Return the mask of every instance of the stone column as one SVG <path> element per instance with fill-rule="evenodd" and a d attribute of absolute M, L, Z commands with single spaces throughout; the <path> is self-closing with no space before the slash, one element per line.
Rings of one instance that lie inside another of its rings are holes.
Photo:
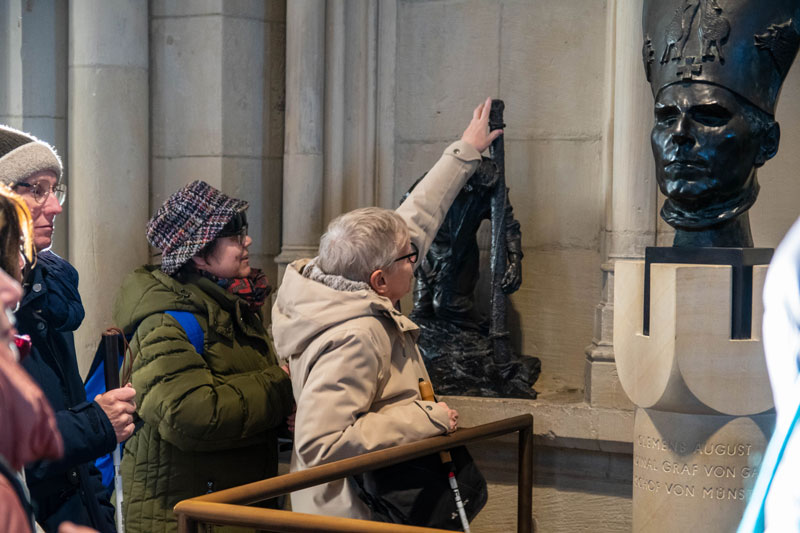
<path fill-rule="evenodd" d="M 375 181 L 377 117 L 376 113 L 378 4 L 368 0 L 328 0 L 327 5 L 324 128 L 324 186 L 326 191 L 323 207 L 323 224 L 340 214 L 359 207 L 376 205 Z"/>
<path fill-rule="evenodd" d="M 281 277 L 287 264 L 299 258 L 316 256 L 319 238 L 323 228 L 323 180 L 324 98 L 326 14 L 326 0 L 293 0 L 287 3 L 286 28 L 286 103 L 283 187 L 282 244 L 281 253 L 276 259 Z"/>
<path fill-rule="evenodd" d="M 67 31 L 68 7 L 66 2 L 27 2 L 23 0 L 12 0 L 0 4 L 0 74 L 0 122 L 30 133 L 54 146 L 65 164 L 67 152 Z M 67 209 L 58 218 L 53 248 L 60 255 L 67 256 Z"/>
<path fill-rule="evenodd" d="M 228 194 L 248 201 L 249 232 L 254 241 L 250 249 L 251 264 L 264 269 L 274 281 L 276 268 L 273 259 L 279 250 L 283 136 L 283 80 L 285 3 L 277 0 L 248 0 L 235 2 L 213 0 L 205 2 L 152 2 L 152 151 L 153 184 L 150 198 L 152 211 L 181 186 L 198 179 L 205 181 Z"/>
<path fill-rule="evenodd" d="M 360 207 L 373 205 L 394 208 L 394 119 L 396 6 L 394 2 L 377 3 L 367 0 L 303 0 L 288 3 L 287 25 L 286 120 L 282 254 L 277 260 L 282 267 L 298 258 L 315 256 L 319 239 L 328 221 L 342 213 Z"/>
<path fill-rule="evenodd" d="M 147 260 L 147 246 L 144 236 L 144 226 L 148 217 L 149 159 L 148 12 L 147 3 L 139 0 L 82 0 L 69 3 L 69 75 L 68 124 L 69 182 L 68 203 L 71 214 L 69 232 L 69 255 L 81 278 L 80 290 L 87 315 L 76 337 L 76 348 L 81 368 L 86 371 L 103 330 L 112 324 L 111 309 L 113 298 L 124 276 Z"/>
<path fill-rule="evenodd" d="M 376 91 L 377 115 L 375 153 L 375 192 L 378 206 L 386 208 L 395 208 L 394 188 L 395 176 L 395 122 L 397 35 L 397 2 L 384 2 L 378 4 L 377 39 L 377 87 Z"/>
<path fill-rule="evenodd" d="M 594 336 L 592 344 L 587 348 L 586 381 L 585 393 L 587 401 L 595 406 L 633 408 L 619 383 L 614 362 L 612 335 L 613 322 L 614 264 L 616 260 L 643 258 L 645 247 L 655 245 L 656 223 L 656 185 L 653 159 L 649 139 L 653 118 L 653 99 L 645 77 L 641 59 L 642 35 L 641 24 L 642 0 L 610 2 L 613 7 L 613 67 L 611 75 L 613 80 L 613 123 L 611 151 L 611 173 L 609 199 L 607 203 L 604 239 L 607 261 L 602 267 L 602 300 L 596 307 Z"/>

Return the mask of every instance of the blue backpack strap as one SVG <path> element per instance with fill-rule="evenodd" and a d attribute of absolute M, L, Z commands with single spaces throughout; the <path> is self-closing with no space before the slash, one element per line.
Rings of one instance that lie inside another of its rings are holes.
<path fill-rule="evenodd" d="M 164 312 L 176 320 L 184 330 L 188 337 L 190 342 L 198 353 L 202 355 L 204 350 L 204 332 L 194 314 L 189 312 L 183 311 L 172 310 Z M 84 384 L 86 392 L 86 397 L 89 402 L 93 401 L 95 396 L 106 392 L 104 373 L 104 364 L 103 355 L 98 347 L 92 366 Z M 124 354 L 120 354 L 119 359 L 119 368 L 122 368 L 124 360 Z M 127 342 L 132 339 L 134 332 L 126 336 Z"/>
<path fill-rule="evenodd" d="M 181 326 L 187 335 L 190 342 L 198 353 L 202 355 L 204 351 L 204 332 L 197 319 L 193 313 L 185 311 L 169 310 L 164 313 L 174 318 Z"/>
<path fill-rule="evenodd" d="M 184 311 L 171 310 L 164 312 L 176 320 L 183 329 L 197 353 L 202 355 L 204 350 L 204 332 L 197 319 L 193 313 Z M 87 402 L 92 402 L 97 394 L 106 392 L 104 372 L 104 361 L 99 348 L 85 385 Z M 109 498 L 114 488 L 114 467 L 111 453 L 96 459 L 95 466 L 100 470 L 102 477 L 102 484 L 106 487 Z M 124 365 L 124 354 L 119 354 L 119 369 Z M 133 332 L 126 336 L 126 340 L 130 341 L 133 337 L 136 327 Z M 138 431 L 139 424 L 134 431 Z M 119 445 L 121 449 L 124 443 Z"/>

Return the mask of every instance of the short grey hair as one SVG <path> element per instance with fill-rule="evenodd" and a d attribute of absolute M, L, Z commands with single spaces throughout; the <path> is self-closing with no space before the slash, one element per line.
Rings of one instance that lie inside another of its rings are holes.
<path fill-rule="evenodd" d="M 369 283 L 370 276 L 375 270 L 391 268 L 404 245 L 409 239 L 410 234 L 405 220 L 392 210 L 375 207 L 369 207 L 354 210 L 339 216 L 332 220 L 320 241 L 318 265 L 326 274 L 339 275 L 351 280 Z"/>

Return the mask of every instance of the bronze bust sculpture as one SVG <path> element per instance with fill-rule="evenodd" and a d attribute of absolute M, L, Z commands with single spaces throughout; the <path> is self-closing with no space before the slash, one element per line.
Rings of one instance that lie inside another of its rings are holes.
<path fill-rule="evenodd" d="M 643 57 L 646 74 L 655 98 L 655 122 L 651 136 L 659 188 L 667 197 L 661 212 L 662 218 L 676 229 L 674 246 L 715 247 L 753 247 L 748 211 L 758 196 L 757 169 L 777 153 L 780 136 L 779 126 L 773 117 L 781 86 L 800 46 L 800 0 L 645 0 L 643 14 L 644 45 Z"/>

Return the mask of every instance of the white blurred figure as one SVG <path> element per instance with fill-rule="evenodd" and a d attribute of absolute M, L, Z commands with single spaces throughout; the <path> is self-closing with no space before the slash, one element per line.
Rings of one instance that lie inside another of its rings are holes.
<path fill-rule="evenodd" d="M 763 299 L 764 304 L 763 337 L 766 360 L 773 393 L 776 412 L 776 427 L 784 427 L 795 416 L 800 398 L 800 322 L 800 220 L 798 218 L 777 249 L 770 264 L 765 284 Z M 789 437 L 783 457 L 778 466 L 766 500 L 765 511 L 765 530 L 771 533 L 800 531 L 800 485 L 797 481 L 797 476 L 800 471 L 800 426 Z"/>

